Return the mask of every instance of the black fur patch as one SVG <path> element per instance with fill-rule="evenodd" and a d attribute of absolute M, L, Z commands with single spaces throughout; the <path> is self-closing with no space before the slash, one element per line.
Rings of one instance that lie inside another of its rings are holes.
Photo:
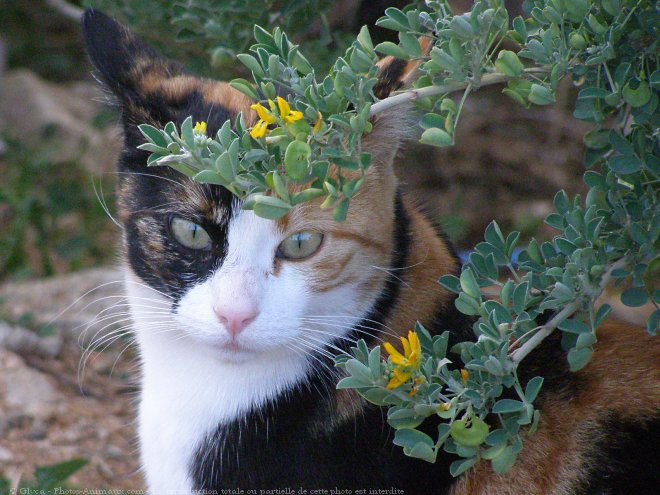
<path fill-rule="evenodd" d="M 361 322 L 357 324 L 348 337 L 335 345 L 348 351 L 350 339 L 355 340 L 363 338 L 370 347 L 376 344 L 375 337 L 384 328 L 383 324 L 387 321 L 398 299 L 401 288 L 402 281 L 400 276 L 396 276 L 391 272 L 386 280 L 383 289 L 371 308 Z M 409 227 L 410 222 L 401 198 L 401 193 L 397 189 L 394 206 L 394 215 L 393 250 L 392 254 L 391 269 L 396 273 L 401 272 L 402 268 L 406 266 L 411 244 L 411 233 Z"/>
<path fill-rule="evenodd" d="M 385 98 L 402 86 L 402 82 L 401 80 L 408 62 L 408 61 L 400 59 L 393 59 L 388 65 L 384 66 L 378 76 L 378 81 L 373 89 L 374 95 L 381 100 Z"/>
<path fill-rule="evenodd" d="M 660 441 L 660 410 L 654 418 L 641 418 L 634 422 L 630 420 L 624 421 L 616 417 L 612 417 L 601 423 L 587 467 L 590 471 L 584 482 L 574 492 L 581 495 L 650 495 L 658 493 L 660 489 L 660 457 L 657 452 Z"/>
<path fill-rule="evenodd" d="M 125 146 L 118 162 L 119 177 L 118 181 L 120 217 L 125 227 L 124 238 L 128 261 L 134 272 L 151 287 L 171 296 L 178 301 L 190 286 L 207 278 L 225 257 L 228 224 L 233 211 L 233 195 L 222 187 L 199 184 L 168 167 L 146 167 L 148 153 L 136 148 L 146 141 L 136 126 L 140 123 L 148 122 L 161 127 L 171 120 L 179 127 L 185 118 L 192 116 L 193 120 L 206 122 L 209 135 L 215 134 L 226 121 L 235 119 L 236 115 L 220 105 L 205 101 L 199 86 L 182 84 L 179 91 L 165 91 L 156 84 L 144 85 L 144 78 L 165 82 L 170 78 L 187 75 L 182 67 L 166 59 L 136 36 L 107 16 L 90 8 L 82 18 L 83 30 L 90 58 L 107 88 L 114 93 L 121 107 Z M 213 239 L 213 250 L 199 251 L 188 249 L 176 242 L 170 232 L 169 223 L 174 215 L 200 224 Z"/>

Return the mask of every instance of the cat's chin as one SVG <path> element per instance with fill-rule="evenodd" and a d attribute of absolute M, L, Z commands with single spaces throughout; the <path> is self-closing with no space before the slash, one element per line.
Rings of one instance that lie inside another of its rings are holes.
<path fill-rule="evenodd" d="M 234 341 L 225 341 L 205 342 L 204 344 L 215 358 L 224 362 L 239 364 L 256 359 L 260 353 L 258 350 L 252 348 Z"/>

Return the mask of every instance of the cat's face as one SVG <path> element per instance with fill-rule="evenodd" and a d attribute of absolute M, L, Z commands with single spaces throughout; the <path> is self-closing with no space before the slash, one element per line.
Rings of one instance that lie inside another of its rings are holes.
<path fill-rule="evenodd" d="M 277 222 L 259 218 L 253 212 L 241 210 L 239 200 L 217 186 L 204 186 L 174 174 L 141 175 L 137 172 L 125 171 L 121 196 L 127 258 L 132 271 L 151 289 L 143 290 L 144 299 L 158 297 L 168 301 L 180 335 L 214 349 L 220 359 L 243 360 L 260 353 L 284 347 L 303 353 L 346 333 L 363 317 L 381 290 L 390 261 L 392 199 L 380 201 L 384 211 L 374 214 L 357 198 L 346 222 L 336 222 L 316 204 L 298 206 L 288 216 Z"/>
<path fill-rule="evenodd" d="M 113 91 L 121 104 L 126 146 L 119 163 L 119 216 L 124 228 L 126 258 L 131 271 L 132 291 L 144 300 L 143 318 L 165 319 L 151 331 L 148 325 L 138 325 L 138 331 L 160 333 L 162 338 L 191 343 L 225 361 L 239 362 L 284 349 L 303 355 L 345 335 L 366 316 L 382 290 L 393 255 L 396 182 L 390 168 L 399 140 L 386 120 L 374 122 L 374 131 L 364 139 L 364 149 L 374 154 L 363 188 L 352 201 L 346 222 L 334 222 L 330 212 L 321 210 L 318 202 L 299 205 L 279 221 L 265 220 L 241 208 L 241 201 L 219 186 L 202 185 L 166 167 L 146 167 L 147 153 L 136 149 L 143 141 L 135 126 L 145 121 L 161 127 L 170 119 L 178 124 L 189 115 L 208 124 L 208 135 L 213 135 L 225 121 L 242 112 L 248 122 L 255 119 L 248 99 L 225 84 L 186 75 L 178 66 L 160 57 L 109 19 L 107 23 L 97 22 L 94 33 L 88 33 L 89 51 L 107 86 Z M 109 33 L 113 39 L 111 50 L 107 46 Z"/>

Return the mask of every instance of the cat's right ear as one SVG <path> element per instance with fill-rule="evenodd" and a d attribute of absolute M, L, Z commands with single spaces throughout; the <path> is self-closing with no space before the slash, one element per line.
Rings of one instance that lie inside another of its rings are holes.
<path fill-rule="evenodd" d="M 119 101 L 123 111 L 125 122 L 149 122 L 155 124 L 164 125 L 170 116 L 162 115 L 163 89 L 167 82 L 176 79 L 185 80 L 189 78 L 181 66 L 165 58 L 122 25 L 99 11 L 87 8 L 82 18 L 82 27 L 88 53 L 101 81 Z"/>

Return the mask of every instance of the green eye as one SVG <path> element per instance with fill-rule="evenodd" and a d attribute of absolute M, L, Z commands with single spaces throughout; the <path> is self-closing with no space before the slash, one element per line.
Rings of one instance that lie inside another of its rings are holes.
<path fill-rule="evenodd" d="M 323 234 L 317 232 L 303 231 L 294 234 L 285 239 L 278 247 L 276 255 L 279 258 L 291 260 L 298 260 L 306 258 L 316 253 L 323 239 Z"/>
<path fill-rule="evenodd" d="M 175 217 L 171 219 L 170 228 L 175 239 L 181 244 L 189 249 L 200 250 L 209 250 L 212 245 L 212 240 L 208 234 L 200 225 L 178 217 Z"/>

